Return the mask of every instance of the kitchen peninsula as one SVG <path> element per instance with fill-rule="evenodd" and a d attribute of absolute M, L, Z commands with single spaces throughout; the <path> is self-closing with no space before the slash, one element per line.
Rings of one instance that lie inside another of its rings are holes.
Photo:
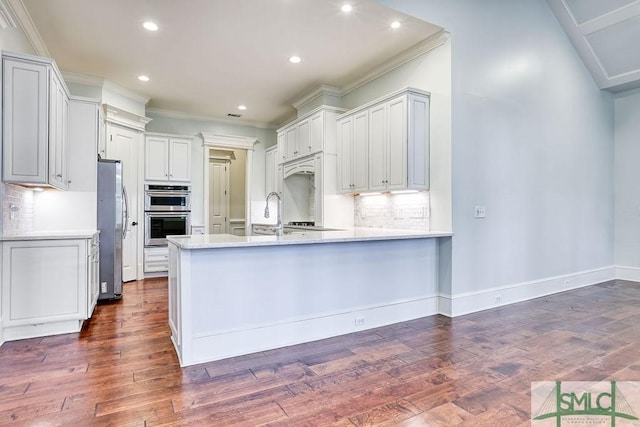
<path fill-rule="evenodd" d="M 186 366 L 325 338 L 430 315 L 437 313 L 438 285 L 438 238 L 452 236 L 447 233 L 365 228 L 340 231 L 304 231 L 278 236 L 238 236 L 223 234 L 168 237 L 169 247 L 169 320 L 173 342 L 182 366 Z"/>

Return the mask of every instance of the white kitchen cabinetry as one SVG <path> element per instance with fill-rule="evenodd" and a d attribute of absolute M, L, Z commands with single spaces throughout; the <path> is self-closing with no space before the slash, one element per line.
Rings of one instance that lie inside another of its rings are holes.
<path fill-rule="evenodd" d="M 272 192 L 277 191 L 277 185 L 276 187 L 278 169 L 277 168 L 277 157 L 278 153 L 277 146 L 273 146 L 266 150 L 265 151 L 265 197 Z"/>
<path fill-rule="evenodd" d="M 368 110 L 351 115 L 346 116 L 338 120 L 338 179 L 339 191 L 343 193 L 350 193 L 362 191 L 366 191 L 368 182 L 368 154 L 369 132 L 369 115 Z"/>
<path fill-rule="evenodd" d="M 335 153 L 336 148 L 335 135 L 335 120 L 338 114 L 342 113 L 345 110 L 335 107 L 322 106 L 318 108 L 277 130 L 278 140 L 278 144 L 281 156 L 279 162 L 286 162 L 294 160 L 319 152 L 324 152 Z"/>
<path fill-rule="evenodd" d="M 191 182 L 191 147 L 192 139 L 187 137 L 169 135 L 153 134 L 147 134 L 145 144 L 145 180 L 150 181 L 166 181 Z"/>
<path fill-rule="evenodd" d="M 74 162 L 69 164 L 68 173 L 69 191 L 96 192 L 96 176 L 97 170 L 96 155 L 100 149 L 100 139 L 104 140 L 104 123 L 101 111 L 100 101 L 92 99 L 76 97 L 70 97 L 69 120 L 70 126 L 69 139 L 70 151 L 73 155 Z"/>
<path fill-rule="evenodd" d="M 2 57 L 3 67 L 3 95 L 3 181 L 29 185 L 46 185 L 66 190 L 69 186 L 67 171 L 69 160 L 69 93 L 53 60 L 29 55 L 4 53 Z"/>
<path fill-rule="evenodd" d="M 168 271 L 168 247 L 164 246 L 165 247 L 144 247 L 144 273 L 157 272 L 164 272 Z"/>
<path fill-rule="evenodd" d="M 99 273 L 98 232 L 87 238 L 20 240 L 6 240 L 2 242 L 2 306 L 2 336 L 4 340 L 11 340 L 73 332 L 77 332 L 81 329 L 83 321 L 90 317 L 96 304 L 99 291 Z"/>
<path fill-rule="evenodd" d="M 427 190 L 429 186 L 429 94 L 415 89 L 404 89 L 388 96 L 352 110 L 339 118 L 338 126 L 346 129 L 339 131 L 340 157 L 340 169 L 339 181 L 342 192 L 406 190 Z M 356 163 L 366 158 L 367 177 L 364 188 L 356 182 L 355 176 L 362 178 L 361 167 Z M 369 126 L 366 131 L 355 122 L 364 119 L 366 114 Z M 367 155 L 362 154 L 363 145 L 366 145 Z M 352 134 L 348 134 L 349 126 L 352 126 Z"/>

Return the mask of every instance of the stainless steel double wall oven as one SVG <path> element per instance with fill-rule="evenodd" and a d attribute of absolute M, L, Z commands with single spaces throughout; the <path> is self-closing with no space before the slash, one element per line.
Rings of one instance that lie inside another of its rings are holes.
<path fill-rule="evenodd" d="M 166 236 L 171 235 L 186 235 L 190 233 L 190 229 L 191 191 L 189 186 L 175 185 L 161 185 L 147 184 L 145 187 L 145 246 L 167 246 Z"/>

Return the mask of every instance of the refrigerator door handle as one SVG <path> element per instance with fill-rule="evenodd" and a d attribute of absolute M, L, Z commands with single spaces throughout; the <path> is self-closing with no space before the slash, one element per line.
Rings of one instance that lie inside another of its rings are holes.
<path fill-rule="evenodd" d="M 128 195 L 126 189 L 127 188 L 123 185 L 122 189 L 124 204 L 124 209 L 123 214 L 124 218 L 123 223 L 123 229 L 122 236 L 123 240 L 126 238 L 127 234 L 127 230 L 129 218 L 129 212 Z"/>

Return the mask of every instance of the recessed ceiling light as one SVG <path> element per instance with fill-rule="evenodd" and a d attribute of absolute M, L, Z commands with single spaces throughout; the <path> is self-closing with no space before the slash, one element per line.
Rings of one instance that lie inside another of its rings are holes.
<path fill-rule="evenodd" d="M 341 6 L 341 10 L 346 13 L 351 12 L 352 10 L 352 6 L 350 4 L 346 3 Z"/>
<path fill-rule="evenodd" d="M 245 110 L 248 108 L 244 105 L 239 105 L 238 108 L 240 110 Z"/>
<path fill-rule="evenodd" d="M 396 29 L 400 27 L 401 25 L 402 24 L 398 21 L 393 21 L 390 25 L 390 26 L 392 29 Z"/>
<path fill-rule="evenodd" d="M 147 21 L 143 23 L 143 26 L 146 30 L 151 31 L 157 31 L 158 29 L 158 25 L 153 22 L 149 21 Z"/>
<path fill-rule="evenodd" d="M 289 58 L 289 62 L 296 64 L 301 62 L 301 58 L 298 56 L 292 56 L 290 57 Z"/>
<path fill-rule="evenodd" d="M 143 82 L 147 82 L 151 79 L 148 76 L 144 75 L 140 75 L 138 76 L 138 80 L 139 80 Z"/>

